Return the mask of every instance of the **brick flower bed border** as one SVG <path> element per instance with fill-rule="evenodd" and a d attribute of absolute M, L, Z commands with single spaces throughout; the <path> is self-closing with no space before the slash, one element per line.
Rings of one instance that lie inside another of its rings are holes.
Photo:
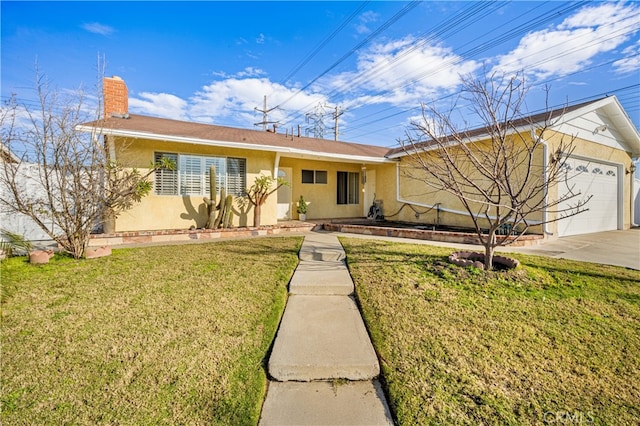
<path fill-rule="evenodd" d="M 274 235 L 284 234 L 294 232 L 303 232 L 313 230 L 316 225 L 312 223 L 300 222 L 292 222 L 288 223 L 269 226 L 253 227 L 243 227 L 223 229 L 164 230 L 125 232 L 118 232 L 110 234 L 94 234 L 90 236 L 89 247 L 115 246 L 119 246 L 131 244 L 152 243 L 185 242 L 199 240 L 212 240 L 230 238 L 237 238 Z"/>
<path fill-rule="evenodd" d="M 473 266 L 480 269 L 484 269 L 484 264 L 485 254 L 483 253 L 460 251 L 462 252 L 455 252 L 450 255 L 448 259 L 453 264 L 464 267 L 468 267 Z M 519 260 L 503 256 L 495 255 L 493 257 L 493 262 L 494 268 L 496 265 L 505 269 L 512 269 L 517 268 L 520 264 Z"/>
<path fill-rule="evenodd" d="M 473 233 L 442 231 L 401 228 L 393 228 L 370 225 L 361 225 L 338 223 L 324 223 L 323 226 L 325 230 L 348 233 L 379 236 L 404 238 L 466 244 L 481 245 L 477 235 Z M 517 241 L 509 245 L 517 247 L 536 245 L 544 239 L 543 235 L 532 234 L 520 236 Z M 509 236 L 510 239 L 516 239 L 512 236 Z"/>

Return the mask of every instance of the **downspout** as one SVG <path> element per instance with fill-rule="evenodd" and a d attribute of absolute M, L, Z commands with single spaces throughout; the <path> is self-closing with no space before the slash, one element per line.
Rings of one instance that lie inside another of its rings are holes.
<path fill-rule="evenodd" d="M 547 177 L 548 157 L 548 145 L 546 141 L 540 136 L 540 141 L 543 147 L 543 181 L 545 182 L 544 191 L 544 199 L 543 203 L 545 207 L 544 207 L 542 211 L 543 233 L 546 235 L 553 235 L 553 233 L 548 230 L 548 221 L 547 211 L 548 189 Z M 533 130 L 532 128 L 531 133 L 532 140 L 535 140 L 536 136 L 534 128 Z"/>
<path fill-rule="evenodd" d="M 280 156 L 281 156 L 280 152 L 276 152 L 276 155 L 274 161 L 273 173 L 273 177 L 276 179 L 278 178 L 279 166 Z"/>
<path fill-rule="evenodd" d="M 635 222 L 635 198 L 640 196 L 638 193 L 638 189 L 636 189 L 636 183 L 635 172 L 636 164 L 640 162 L 640 157 L 632 158 L 631 161 L 632 168 L 635 169 L 630 173 L 631 179 L 631 183 L 630 188 L 631 186 L 630 202 L 631 208 L 630 215 L 631 213 L 630 222 L 632 227 L 636 227 L 640 226 L 640 224 Z"/>

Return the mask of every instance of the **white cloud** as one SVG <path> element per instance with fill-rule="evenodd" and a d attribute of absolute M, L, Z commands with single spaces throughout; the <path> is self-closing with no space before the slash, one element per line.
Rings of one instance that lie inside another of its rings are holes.
<path fill-rule="evenodd" d="M 196 121 L 215 123 L 229 122 L 242 127 L 246 127 L 262 120 L 262 115 L 254 110 L 256 107 L 262 108 L 264 95 L 268 96 L 268 109 L 286 102 L 282 109 L 273 110 L 269 115 L 269 121 L 285 120 L 288 111 L 308 110 L 316 104 L 326 100 L 323 96 L 309 93 L 301 93 L 291 98 L 298 90 L 292 88 L 288 88 L 264 78 L 229 78 L 224 80 L 216 81 L 204 87 L 190 99 L 189 115 Z"/>
<path fill-rule="evenodd" d="M 87 31 L 92 33 L 101 35 L 106 36 L 112 35 L 115 31 L 113 27 L 95 22 L 91 23 L 86 23 L 82 24 L 82 28 Z"/>
<path fill-rule="evenodd" d="M 616 72 L 623 74 L 637 72 L 640 70 L 640 40 L 633 45 L 629 46 L 622 51 L 625 57 L 617 61 L 613 64 L 616 69 Z"/>
<path fill-rule="evenodd" d="M 266 74 L 264 70 L 263 70 L 259 68 L 247 67 L 242 71 L 238 72 L 235 76 L 239 78 L 250 77 L 255 77 L 259 76 L 264 75 Z"/>
<path fill-rule="evenodd" d="M 437 94 L 448 92 L 456 88 L 460 82 L 459 76 L 471 73 L 480 65 L 474 61 L 466 61 L 448 48 L 440 45 L 420 44 L 418 39 L 407 37 L 403 39 L 376 44 L 358 56 L 357 71 L 344 73 L 332 78 L 329 84 L 337 91 L 360 97 L 350 103 L 381 103 L 386 102 L 396 105 L 414 105 Z"/>
<path fill-rule="evenodd" d="M 259 77 L 266 74 L 266 72 L 259 68 L 250 67 L 246 67 L 245 69 L 234 74 L 229 74 L 223 71 L 212 72 L 212 75 L 221 79 L 234 78 Z"/>
<path fill-rule="evenodd" d="M 129 105 L 131 112 L 137 112 L 144 114 L 169 118 L 180 120 L 184 120 L 188 119 L 187 108 L 187 102 L 184 100 L 174 95 L 165 93 L 159 93 L 141 92 L 137 97 L 129 97 Z"/>
<path fill-rule="evenodd" d="M 358 34 L 365 34 L 371 31 L 368 25 L 376 22 L 379 18 L 379 14 L 375 12 L 371 11 L 367 11 L 358 16 L 358 21 L 355 28 Z"/>
<path fill-rule="evenodd" d="M 542 79 L 557 75 L 564 75 L 578 71 L 591 63 L 592 59 L 598 54 L 612 51 L 635 35 L 640 29 L 640 8 L 633 4 L 615 3 L 611 2 L 584 7 L 554 28 L 535 31 L 524 36 L 517 47 L 505 55 L 499 56 L 494 71 L 510 73 L 524 70 L 527 75 Z"/>
<path fill-rule="evenodd" d="M 282 108 L 275 109 L 269 113 L 269 121 L 280 121 L 288 127 L 294 125 L 288 113 L 300 111 L 309 111 L 316 105 L 327 101 L 325 96 L 308 92 L 299 93 L 295 87 L 289 88 L 273 82 L 266 78 L 256 78 L 265 73 L 260 69 L 250 67 L 231 76 L 224 76 L 203 87 L 187 100 L 171 94 L 143 92 L 129 98 L 130 112 L 175 119 L 248 128 L 261 121 L 263 117 L 255 108 L 262 109 L 264 96 L 268 96 L 268 109 L 283 104 Z M 304 116 L 296 116 L 294 124 L 304 122 Z"/>
<path fill-rule="evenodd" d="M 264 44 L 265 42 L 265 35 L 261 33 L 260 33 L 256 40 L 255 40 L 257 44 Z"/>

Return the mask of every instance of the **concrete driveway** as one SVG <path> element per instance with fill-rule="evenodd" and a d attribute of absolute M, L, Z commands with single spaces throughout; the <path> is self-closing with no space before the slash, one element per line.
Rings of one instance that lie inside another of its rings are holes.
<path fill-rule="evenodd" d="M 530 247 L 505 247 L 503 251 L 532 254 L 603 264 L 619 266 L 640 270 L 640 228 L 633 228 L 628 230 L 619 230 L 564 237 Z"/>

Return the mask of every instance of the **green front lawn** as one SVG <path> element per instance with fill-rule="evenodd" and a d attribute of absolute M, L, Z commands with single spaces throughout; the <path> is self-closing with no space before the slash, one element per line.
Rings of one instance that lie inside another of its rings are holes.
<path fill-rule="evenodd" d="M 264 362 L 286 302 L 287 284 L 295 268 L 302 238 L 269 238 L 190 245 L 114 250 L 112 257 L 80 261 L 56 257 L 49 265 L 31 266 L 22 257 L 2 261 L 2 382 L 1 395 L 3 424 L 256 424 L 266 388 Z"/>
<path fill-rule="evenodd" d="M 533 256 L 515 255 L 524 265 L 516 271 L 484 274 L 481 270 L 458 268 L 445 261 L 451 249 L 341 238 L 364 316 L 380 359 L 386 388 L 398 423 L 404 425 L 427 424 L 637 424 L 640 414 L 640 272 L 621 268 Z"/>

